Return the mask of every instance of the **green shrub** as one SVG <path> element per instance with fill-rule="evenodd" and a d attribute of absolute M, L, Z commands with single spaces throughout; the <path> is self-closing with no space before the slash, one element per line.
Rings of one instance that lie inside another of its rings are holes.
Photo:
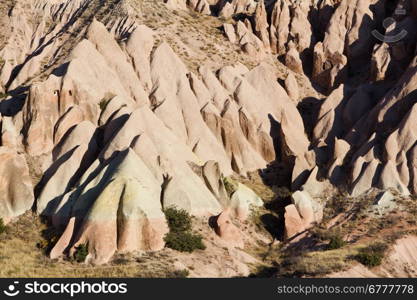
<path fill-rule="evenodd" d="M 276 196 L 280 198 L 284 198 L 291 197 L 292 193 L 289 189 L 288 187 L 276 186 L 274 186 L 273 189 L 274 193 L 275 191 Z"/>
<path fill-rule="evenodd" d="M 100 110 L 103 111 L 105 110 L 110 101 L 111 100 L 103 99 L 99 102 L 99 104 Z"/>
<path fill-rule="evenodd" d="M 88 245 L 86 244 L 81 244 L 76 247 L 76 250 L 74 254 L 74 258 L 78 263 L 84 262 L 88 254 Z"/>
<path fill-rule="evenodd" d="M 167 274 L 167 277 L 170 278 L 187 278 L 189 275 L 189 271 L 186 269 L 182 269 L 184 270 L 176 270 Z"/>
<path fill-rule="evenodd" d="M 384 257 L 385 252 L 388 248 L 386 244 L 382 243 L 375 243 L 365 248 L 361 249 L 359 253 L 355 256 L 355 259 L 361 263 L 366 266 L 373 267 L 380 265 Z"/>
<path fill-rule="evenodd" d="M 223 180 L 223 181 L 227 194 L 228 194 L 230 198 L 232 194 L 236 191 L 238 187 L 238 183 L 233 180 L 233 179 L 228 177 L 224 177 Z"/>
<path fill-rule="evenodd" d="M 172 232 L 182 232 L 191 230 L 191 228 L 192 222 L 191 217 L 188 213 L 188 212 L 183 209 L 178 209 L 175 207 L 170 207 L 164 210 L 164 211 L 168 224 L 171 233 Z"/>
<path fill-rule="evenodd" d="M 6 230 L 6 224 L 5 226 L 4 222 L 2 218 L 0 218 L 0 234 L 4 233 Z"/>
<path fill-rule="evenodd" d="M 383 256 L 381 254 L 377 253 L 374 253 L 362 252 L 358 254 L 357 254 L 355 258 L 361 263 L 364 265 L 371 267 L 377 266 L 381 264 Z"/>
<path fill-rule="evenodd" d="M 49 231 L 48 234 L 45 235 L 44 238 L 39 241 L 36 245 L 39 249 L 44 251 L 45 253 L 49 253 L 59 240 L 59 235 L 56 233 L 52 231 Z"/>
<path fill-rule="evenodd" d="M 202 240 L 202 236 L 195 234 L 191 233 L 192 225 L 192 221 L 191 217 L 188 212 L 183 209 L 178 209 L 175 207 L 169 207 L 164 210 L 165 215 L 167 220 L 170 231 L 166 235 L 164 238 L 167 247 L 176 250 L 183 252 L 192 252 L 197 249 L 203 250 L 206 248 Z"/>
<path fill-rule="evenodd" d="M 188 232 L 169 232 L 165 237 L 166 246 L 172 249 L 182 252 L 192 252 L 198 249 L 202 250 L 206 249 L 206 248 L 202 240 L 202 235 L 195 234 Z"/>
<path fill-rule="evenodd" d="M 330 240 L 329 244 L 327 245 L 327 249 L 331 250 L 336 249 L 338 249 L 343 247 L 347 244 L 346 243 L 343 239 L 341 235 L 335 235 L 331 237 Z"/>

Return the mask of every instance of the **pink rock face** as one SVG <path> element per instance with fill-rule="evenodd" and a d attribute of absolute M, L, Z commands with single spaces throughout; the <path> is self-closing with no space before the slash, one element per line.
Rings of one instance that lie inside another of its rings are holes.
<path fill-rule="evenodd" d="M 263 42 L 265 48 L 269 48 L 270 46 L 270 42 L 268 30 L 267 14 L 265 8 L 265 4 L 263 0 L 259 1 L 255 11 L 254 18 L 254 32 L 257 37 Z"/>
<path fill-rule="evenodd" d="M 227 242 L 227 244 L 233 247 L 237 247 L 242 248 L 244 247 L 244 243 L 242 235 L 240 231 L 232 222 L 230 218 L 230 214 L 229 210 L 225 210 L 219 215 L 215 217 L 215 222 L 214 226 L 216 234 L 222 239 Z"/>
<path fill-rule="evenodd" d="M 24 212 L 32 207 L 34 199 L 33 192 L 33 188 L 28 168 L 25 157 L 14 150 L 7 147 L 1 146 L 0 151 L 0 217 L 7 221 L 8 221 L 24 213 Z"/>
<path fill-rule="evenodd" d="M 58 92 L 59 90 L 59 84 L 55 77 L 51 77 L 48 81 L 42 84 L 32 86 L 23 111 L 23 121 L 26 126 L 26 131 L 24 135 L 24 144 L 29 155 L 38 156 L 52 151 L 53 147 L 53 128 L 59 117 L 60 104 Z"/>
<path fill-rule="evenodd" d="M 117 227 L 114 220 L 111 221 L 103 221 L 97 222 L 91 221 L 87 221 L 82 225 L 81 230 L 76 237 L 76 241 L 69 250 L 69 255 L 73 256 L 80 245 L 88 245 L 88 254 L 85 263 L 102 264 L 108 262 L 117 249 L 117 242 L 114 237 L 117 236 Z"/>
<path fill-rule="evenodd" d="M 275 2 L 271 17 L 270 35 L 271 43 L 270 41 L 272 51 L 280 55 L 284 54 L 286 51 L 286 44 L 288 40 L 289 30 L 289 25 L 291 21 L 290 12 L 288 2 L 289 1 L 281 0 Z"/>
<path fill-rule="evenodd" d="M 55 259 L 60 257 L 64 252 L 70 243 L 72 237 L 74 233 L 75 219 L 75 217 L 72 217 L 68 222 L 66 227 L 64 231 L 61 235 L 59 239 L 51 251 L 49 255 L 51 259 Z"/>
<path fill-rule="evenodd" d="M 298 211 L 295 205 L 292 204 L 285 207 L 285 212 L 284 216 L 285 222 L 285 236 L 288 240 L 289 239 L 306 230 L 305 223 L 298 212 Z"/>
<path fill-rule="evenodd" d="M 51 257 L 55 258 L 61 256 L 68 248 L 70 257 L 80 244 L 88 245 L 89 254 L 86 261 L 95 264 L 100 264 L 108 262 L 116 251 L 126 252 L 139 250 L 150 251 L 161 250 L 164 246 L 163 238 L 168 231 L 168 227 L 159 200 L 160 188 L 150 172 L 132 150 L 120 153 L 101 173 L 97 174 L 97 178 L 85 183 L 86 190 L 75 191 L 72 197 L 66 199 L 66 205 L 72 205 L 71 217 L 64 232 L 51 253 Z M 89 187 L 96 190 L 96 197 L 92 197 L 89 193 Z"/>
<path fill-rule="evenodd" d="M 134 251 L 138 249 L 142 249 L 146 251 L 157 251 L 163 249 L 165 245 L 164 241 L 160 237 L 164 237 L 167 232 L 167 226 L 165 218 L 154 219 L 142 220 L 127 220 L 123 225 L 123 229 L 119 238 L 117 247 L 119 251 L 125 252 L 129 252 Z"/>
<path fill-rule="evenodd" d="M 303 73 L 302 61 L 301 60 L 298 51 L 293 47 L 295 46 L 290 46 L 290 48 L 288 52 L 286 53 L 285 58 L 285 65 L 291 70 L 296 73 Z"/>
<path fill-rule="evenodd" d="M 285 222 L 285 230 L 284 234 L 287 239 L 290 239 L 321 222 L 323 215 L 323 208 L 321 204 L 311 197 L 307 191 L 304 190 L 293 193 L 292 198 L 293 203 L 285 207 L 285 212 L 284 216 Z"/>

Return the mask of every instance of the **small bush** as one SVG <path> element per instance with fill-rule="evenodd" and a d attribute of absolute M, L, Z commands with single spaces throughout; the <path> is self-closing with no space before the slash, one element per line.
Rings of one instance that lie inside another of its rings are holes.
<path fill-rule="evenodd" d="M 228 194 L 230 198 L 232 194 L 236 191 L 238 187 L 238 183 L 237 183 L 232 179 L 228 177 L 224 177 L 223 180 L 223 181 L 227 194 Z"/>
<path fill-rule="evenodd" d="M 381 254 L 377 253 L 374 253 L 362 252 L 356 255 L 356 260 L 357 260 L 364 265 L 371 267 L 377 266 L 381 264 L 383 256 Z"/>
<path fill-rule="evenodd" d="M 278 271 L 277 267 L 265 266 L 260 266 L 256 268 L 255 272 L 249 274 L 249 278 L 271 278 L 276 277 Z"/>
<path fill-rule="evenodd" d="M 386 244 L 382 243 L 376 243 L 374 244 L 369 246 L 360 250 L 360 251 L 355 257 L 355 259 L 364 265 L 369 267 L 373 267 L 377 266 L 381 264 L 384 257 L 385 252 L 388 248 Z"/>
<path fill-rule="evenodd" d="M 343 239 L 343 234 L 340 228 L 326 229 L 328 228 L 319 227 L 315 227 L 315 228 L 311 230 L 312 236 L 319 241 L 323 242 L 328 241 L 329 241 L 327 245 L 327 250 L 331 250 L 338 249 L 343 247 L 347 244 Z"/>
<path fill-rule="evenodd" d="M 101 111 L 103 112 L 107 107 L 110 102 L 116 95 L 112 93 L 107 92 L 101 100 L 100 99 L 99 106 Z"/>
<path fill-rule="evenodd" d="M 55 245 L 57 242 L 59 238 L 58 236 L 54 236 L 52 237 L 43 239 L 38 242 L 37 242 L 36 246 L 40 249 L 44 251 L 45 253 L 49 253 Z"/>
<path fill-rule="evenodd" d="M 343 239 L 341 235 L 335 235 L 331 237 L 330 240 L 329 244 L 327 245 L 327 249 L 331 250 L 336 249 L 338 249 L 343 247 L 347 244 L 346 243 Z"/>
<path fill-rule="evenodd" d="M 74 258 L 78 263 L 84 262 L 88 254 L 88 245 L 86 244 L 81 244 L 76 247 L 76 250 L 74 254 Z"/>
<path fill-rule="evenodd" d="M 186 269 L 182 269 L 184 270 L 176 270 L 167 274 L 167 277 L 170 278 L 187 278 L 189 275 L 189 271 Z"/>
<path fill-rule="evenodd" d="M 111 100 L 108 100 L 104 99 L 100 101 L 99 104 L 100 110 L 103 111 L 105 110 L 110 101 Z"/>
<path fill-rule="evenodd" d="M 310 232 L 311 232 L 313 238 L 317 239 L 319 241 L 325 241 L 330 239 L 331 237 L 331 235 L 328 229 L 317 226 L 317 227 L 312 228 Z"/>
<path fill-rule="evenodd" d="M 38 249 L 44 250 L 46 253 L 46 249 L 50 248 L 49 247 L 49 241 L 45 239 L 40 240 L 39 243 L 38 241 L 36 245 Z"/>
<path fill-rule="evenodd" d="M 53 228 L 49 228 L 42 231 L 42 238 L 41 240 L 37 242 L 36 246 L 40 249 L 46 253 L 49 253 L 56 244 L 58 241 L 61 234 L 62 233 L 57 231 Z"/>
<path fill-rule="evenodd" d="M 183 252 L 192 252 L 197 249 L 203 250 L 206 248 L 202 240 L 202 236 L 195 234 L 191 233 L 192 226 L 192 222 L 191 217 L 188 212 L 183 209 L 178 209 L 175 207 L 170 207 L 164 210 L 170 231 L 164 238 L 167 247 L 176 250 Z"/>
<path fill-rule="evenodd" d="M 165 237 L 166 246 L 172 249 L 182 252 L 192 252 L 198 249 L 202 250 L 206 249 L 205 245 L 204 245 L 202 240 L 202 236 L 197 234 L 193 234 L 189 232 L 169 232 Z"/>
<path fill-rule="evenodd" d="M 289 187 L 275 186 L 273 188 L 274 193 L 275 191 L 276 196 L 280 198 L 284 198 L 291 197 L 292 193 L 288 188 Z"/>
<path fill-rule="evenodd" d="M 183 209 L 178 209 L 174 207 L 170 207 L 164 210 L 164 211 L 168 224 L 169 228 L 171 232 L 180 232 L 187 231 L 191 230 L 192 220 L 191 222 L 191 217 L 188 213 L 188 212 Z"/>
<path fill-rule="evenodd" d="M 2 218 L 0 218 L 0 234 L 4 233 L 6 230 L 6 224 L 5 226 L 4 222 Z"/>

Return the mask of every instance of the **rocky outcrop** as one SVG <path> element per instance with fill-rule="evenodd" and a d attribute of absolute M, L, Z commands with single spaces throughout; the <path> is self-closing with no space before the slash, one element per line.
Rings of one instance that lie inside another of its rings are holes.
<path fill-rule="evenodd" d="M 55 207 L 55 215 L 68 219 L 68 224 L 62 236 L 50 254 L 52 258 L 58 257 L 65 249 L 70 248 L 70 254 L 81 244 L 88 244 L 89 252 L 86 262 L 99 263 L 107 262 L 115 251 L 159 250 L 164 247 L 163 237 L 169 231 L 166 222 L 159 199 L 161 188 L 156 179 L 140 158 L 130 149 L 116 154 L 107 165 L 94 164 L 84 175 L 78 187 L 68 197 L 64 197 Z"/>
<path fill-rule="evenodd" d="M 379 31 L 388 10 L 385 1 L 374 0 L 362 1 L 334 0 L 324 1 L 289 1 L 277 0 L 275 1 L 259 1 L 254 9 L 245 10 L 241 17 L 237 18 L 237 22 L 227 22 L 224 26 L 226 36 L 233 43 L 239 44 L 242 49 L 252 56 L 262 60 L 268 52 L 277 53 L 289 68 L 301 74 L 311 75 L 311 79 L 325 91 L 330 92 L 341 83 L 346 81 L 352 71 L 368 64 L 372 57 L 371 79 L 376 80 L 385 74 L 391 61 L 389 52 L 398 54 L 390 67 L 391 72 L 398 72 L 398 62 L 404 58 L 407 46 L 381 44 L 382 46 L 375 43 L 374 30 Z M 397 36 L 406 32 L 413 32 L 413 21 L 408 18 L 396 18 L 399 26 L 386 27 L 387 35 Z M 224 6 L 229 12 L 227 16 L 240 13 L 235 11 L 231 7 L 236 7 L 236 0 Z M 410 45 L 410 38 L 402 42 Z M 240 41 L 244 35 L 244 42 Z"/>
<path fill-rule="evenodd" d="M 260 60 L 269 52 L 276 53 L 280 55 L 287 53 L 288 43 L 291 42 L 296 44 L 297 55 L 293 53 L 292 57 L 302 55 L 304 57 L 305 51 L 310 49 L 314 42 L 314 36 L 309 19 L 310 8 L 307 2 L 289 1 L 285 1 L 279 0 L 272 4 L 262 0 L 257 3 L 254 9 L 246 9 L 244 10 L 249 17 L 243 20 L 238 21 L 234 27 L 229 23 L 224 24 L 224 30 L 227 36 L 232 43 L 238 43 L 246 53 L 252 56 L 256 56 Z M 234 14 L 243 13 L 239 9 L 235 10 L 230 7 L 237 1 L 233 1 L 230 5 L 226 4 L 220 14 L 220 16 L 228 16 Z M 272 17 L 268 18 L 269 14 Z"/>
<path fill-rule="evenodd" d="M 211 14 L 210 5 L 211 0 L 163 0 L 170 9 L 181 10 L 191 9 L 192 10 L 200 13 L 209 15 Z"/>
<path fill-rule="evenodd" d="M 313 78 L 324 87 L 329 89 L 340 83 L 344 74 L 342 74 L 348 62 L 350 67 L 357 67 L 363 61 L 369 59 L 372 48 L 373 39 L 367 38 L 360 38 L 364 36 L 371 37 L 371 33 L 376 27 L 383 16 L 383 1 L 377 1 L 373 0 L 365 1 L 352 1 L 342 0 L 335 10 L 330 19 L 325 33 L 323 42 L 315 45 L 314 52 L 314 63 Z"/>
<path fill-rule="evenodd" d="M 217 3 L 218 9 L 218 15 L 221 17 L 225 18 L 229 18 L 233 16 L 233 15 L 242 14 L 250 14 L 254 12 L 256 8 L 257 3 L 253 0 L 230 0 L 232 1 L 224 0 L 213 0 L 213 2 Z"/>
<path fill-rule="evenodd" d="M 288 41 L 289 31 L 289 26 L 287 25 L 291 23 L 290 11 L 288 1 L 283 0 L 275 1 L 274 7 L 272 11 L 271 18 L 271 25 L 269 29 L 270 37 L 270 42 L 272 51 L 281 55 L 286 53 L 286 45 Z"/>
<path fill-rule="evenodd" d="M 24 155 L 17 153 L 14 149 L 4 146 L 0 146 L 0 159 L 1 163 L 0 168 L 0 172 L 2 180 L 0 182 L 0 189 L 1 193 L 0 200 L 0 218 L 3 218 L 7 222 L 23 213 L 32 207 L 34 199 L 32 182 L 29 174 L 29 170 Z"/>
<path fill-rule="evenodd" d="M 264 1 L 259 1 L 256 8 L 254 15 L 253 22 L 253 27 L 255 35 L 262 41 L 265 48 L 269 48 L 270 46 L 268 27 L 267 14 Z"/>

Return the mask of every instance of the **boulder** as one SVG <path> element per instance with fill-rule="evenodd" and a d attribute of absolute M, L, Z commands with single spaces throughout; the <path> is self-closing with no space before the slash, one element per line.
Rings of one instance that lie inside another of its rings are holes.
<path fill-rule="evenodd" d="M 308 228 L 317 224 L 321 222 L 323 215 L 323 205 L 318 202 L 312 198 L 308 192 L 304 191 L 297 191 L 292 194 L 292 200 L 298 211 L 305 224 L 305 227 Z"/>
<path fill-rule="evenodd" d="M 244 185 L 245 184 L 238 183 L 236 189 L 231 196 L 230 203 L 227 205 L 230 209 L 230 215 L 237 218 L 241 220 L 245 220 L 249 215 L 251 207 L 259 207 L 263 205 L 262 199 L 254 192 L 249 188 Z"/>
<path fill-rule="evenodd" d="M 214 228 L 217 235 L 229 245 L 232 247 L 244 248 L 244 243 L 242 234 L 239 229 L 235 226 L 231 220 L 229 210 L 224 210 L 223 212 L 214 218 Z"/>
<path fill-rule="evenodd" d="M 285 219 L 285 230 L 284 234 L 287 239 L 290 239 L 294 237 L 308 229 L 321 222 L 323 215 L 323 207 L 320 203 L 315 200 L 305 191 L 296 191 L 292 196 L 292 200 L 293 204 L 287 205 L 285 208 L 284 221 Z"/>
<path fill-rule="evenodd" d="M 285 218 L 285 231 L 284 235 L 286 239 L 290 239 L 303 232 L 306 230 L 304 221 L 302 219 L 295 205 L 291 204 L 286 206 L 285 209 L 284 220 Z"/>

